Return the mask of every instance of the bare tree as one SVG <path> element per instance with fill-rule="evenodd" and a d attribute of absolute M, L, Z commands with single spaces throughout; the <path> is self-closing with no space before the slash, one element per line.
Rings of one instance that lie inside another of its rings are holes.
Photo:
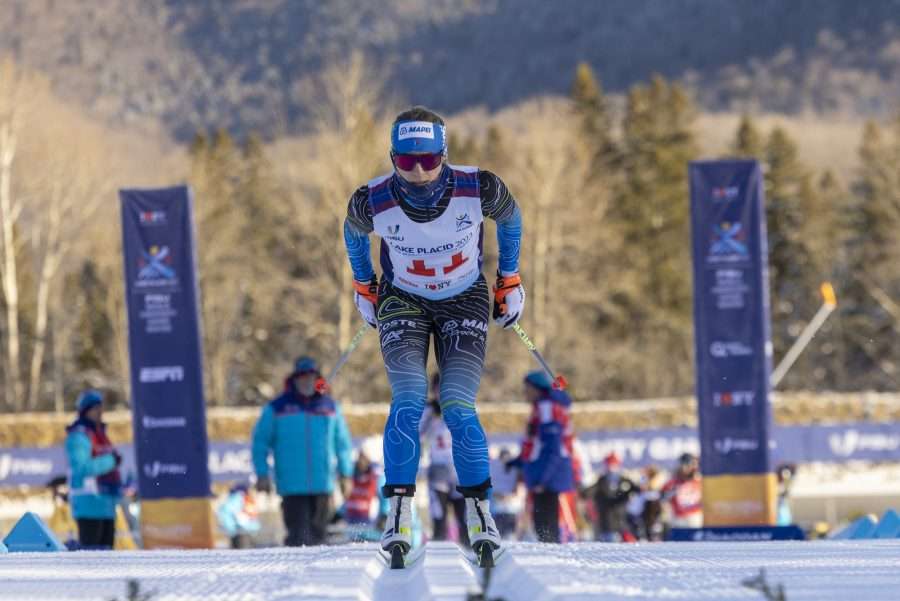
<path fill-rule="evenodd" d="M 20 244 L 16 228 L 23 212 L 23 200 L 18 194 L 14 180 L 17 155 L 21 141 L 22 131 L 30 125 L 31 118 L 39 108 L 39 100 L 47 85 L 44 81 L 20 71 L 10 60 L 6 59 L 0 65 L 0 236 L 0 276 L 5 303 L 6 321 L 6 403 L 19 412 L 24 406 L 24 396 L 20 360 L 21 353 L 19 267 L 17 257 Z"/>
<path fill-rule="evenodd" d="M 355 311 L 352 304 L 351 287 L 352 274 L 345 256 L 343 240 L 343 222 L 346 215 L 346 202 L 354 188 L 376 175 L 379 166 L 383 166 L 385 153 L 378 153 L 377 133 L 387 131 L 383 123 L 376 122 L 381 116 L 382 89 L 372 83 L 379 81 L 374 68 L 360 52 L 354 52 L 347 62 L 336 64 L 322 75 L 317 84 L 319 96 L 313 103 L 317 127 L 316 144 L 319 163 L 311 172 L 320 210 L 324 210 L 332 224 L 324 233 L 329 236 L 338 264 L 334 274 L 337 280 L 338 302 L 337 347 L 342 348 L 349 343 L 352 333 L 351 319 Z"/>
<path fill-rule="evenodd" d="M 308 340 L 319 340 L 321 349 L 333 356 L 347 345 L 361 321 L 355 321 L 356 312 L 352 300 L 352 274 L 344 249 L 343 226 L 348 200 L 355 189 L 379 173 L 390 169 L 387 160 L 389 122 L 383 113 L 384 99 L 372 67 L 360 53 L 354 53 L 347 62 L 336 64 L 299 92 L 314 109 L 316 129 L 311 138 L 295 146 L 291 159 L 287 162 L 285 176 L 293 193 L 289 209 L 291 224 L 307 239 L 305 260 L 309 268 L 305 276 L 294 281 L 292 293 L 298 301 L 289 308 L 290 319 L 299 325 Z M 349 368 L 342 378 L 344 383 L 365 378 L 371 371 L 353 373 Z"/>
<path fill-rule="evenodd" d="M 25 212 L 36 277 L 36 303 L 31 350 L 27 404 L 28 409 L 37 409 L 48 338 L 48 329 L 51 313 L 64 310 L 61 296 L 55 292 L 67 261 L 70 268 L 74 263 L 71 259 L 77 249 L 84 246 L 85 232 L 89 231 L 99 207 L 112 196 L 113 187 L 103 172 L 102 131 L 81 122 L 78 116 L 70 113 L 65 107 L 56 106 L 47 108 L 45 116 L 55 127 L 31 135 L 35 161 L 29 163 L 41 165 L 40 173 L 32 175 L 33 186 L 29 194 L 30 201 Z M 62 146 L 56 141 L 63 135 L 68 142 Z"/>
<path fill-rule="evenodd" d="M 21 204 L 13 198 L 11 189 L 12 167 L 16 152 L 17 136 L 14 118 L 0 124 L 0 231 L 2 231 L 2 286 L 5 300 L 7 347 L 7 369 L 6 373 L 7 393 L 7 401 L 16 411 L 21 410 L 22 392 L 19 370 L 19 360 L 20 348 L 18 315 L 19 311 L 16 254 L 16 241 L 14 235 L 14 225 L 21 212 Z"/>

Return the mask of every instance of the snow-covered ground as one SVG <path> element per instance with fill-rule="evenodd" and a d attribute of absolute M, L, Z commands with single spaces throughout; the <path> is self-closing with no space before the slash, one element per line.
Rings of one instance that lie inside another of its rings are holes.
<path fill-rule="evenodd" d="M 764 593 L 741 584 L 758 576 L 762 567 L 772 588 L 783 584 L 787 601 L 896 601 L 900 596 L 900 540 L 851 542 L 669 543 L 634 545 L 575 544 L 567 545 L 513 544 L 497 564 L 487 598 L 509 601 L 590 600 L 765 600 Z M 388 570 L 371 544 L 293 549 L 278 548 L 241 551 L 80 552 L 74 553 L 0 555 L 0 600 L 126 600 L 126 580 L 137 579 L 151 601 L 340 599 L 353 600 L 462 600 L 479 589 L 481 575 L 452 543 L 429 543 L 423 559 L 407 571 Z"/>

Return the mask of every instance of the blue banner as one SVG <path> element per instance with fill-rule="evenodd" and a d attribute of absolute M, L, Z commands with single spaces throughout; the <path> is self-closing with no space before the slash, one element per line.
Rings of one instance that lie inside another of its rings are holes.
<path fill-rule="evenodd" d="M 0 448 L 0 488 L 20 486 L 45 487 L 51 479 L 67 475 L 69 468 L 64 446 L 56 446 L 47 448 Z M 248 443 L 214 442 L 209 444 L 209 451 L 206 463 L 211 479 L 216 482 L 233 482 L 247 479 L 253 473 L 251 449 Z M 130 444 L 114 445 L 122 457 L 121 472 L 126 485 L 138 478 L 133 445 Z"/>
<path fill-rule="evenodd" d="M 133 422 L 139 492 L 144 499 L 203 497 L 210 495 L 200 324 L 191 193 L 186 186 L 153 190 L 120 190 L 129 341 Z"/>
<path fill-rule="evenodd" d="M 696 529 L 686 528 L 672 528 L 667 540 L 678 542 L 755 542 L 785 540 L 806 540 L 805 532 L 798 526 L 792 525 L 790 526 L 759 526 L 700 528 Z"/>
<path fill-rule="evenodd" d="M 771 365 L 766 237 L 763 178 L 757 161 L 724 161 L 694 162 L 690 165 L 691 211 L 693 256 L 696 375 L 702 472 L 705 476 L 749 474 L 763 474 L 771 471 L 768 441 L 771 424 L 769 397 L 769 377 Z"/>
<path fill-rule="evenodd" d="M 770 444 L 773 463 L 787 462 L 801 464 L 814 462 L 839 463 L 855 461 L 900 462 L 900 423 L 859 423 L 825 426 L 776 426 Z M 601 471 L 604 457 L 613 450 L 620 456 L 626 469 L 633 469 L 652 464 L 668 469 L 673 467 L 682 452 L 698 452 L 699 441 L 694 428 L 668 428 L 664 429 L 579 432 L 577 438 L 586 460 L 597 471 Z M 67 474 L 68 468 L 64 447 L 57 446 L 48 448 L 0 448 L 0 488 L 16 486 L 43 486 L 52 478 Z M 209 442 L 207 465 L 213 482 L 230 482 L 248 479 L 252 473 L 250 442 Z M 489 435 L 491 450 L 495 456 L 502 446 L 517 451 L 522 436 L 513 434 Z M 127 481 L 136 476 L 133 444 L 115 445 L 123 457 L 122 474 Z M 359 447 L 364 439 L 354 439 L 354 446 Z"/>

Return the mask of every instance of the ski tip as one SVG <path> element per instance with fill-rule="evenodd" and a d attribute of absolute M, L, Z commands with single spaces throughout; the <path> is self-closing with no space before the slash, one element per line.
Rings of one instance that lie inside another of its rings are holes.
<path fill-rule="evenodd" d="M 482 568 L 491 568 L 495 567 L 495 564 L 493 551 L 493 547 L 489 542 L 484 542 L 477 545 L 477 549 L 475 551 L 478 565 Z"/>
<path fill-rule="evenodd" d="M 410 547 L 402 543 L 394 543 L 382 552 L 390 556 L 388 562 L 391 569 L 404 569 L 410 562 L 408 556 L 411 550 Z"/>
<path fill-rule="evenodd" d="M 391 569 L 403 569 L 405 566 L 405 559 L 402 547 L 399 544 L 391 548 L 390 555 L 391 555 L 390 566 Z"/>

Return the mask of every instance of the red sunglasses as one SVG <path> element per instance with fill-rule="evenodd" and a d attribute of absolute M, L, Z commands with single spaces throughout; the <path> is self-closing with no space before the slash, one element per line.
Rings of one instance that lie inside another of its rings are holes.
<path fill-rule="evenodd" d="M 412 171 L 415 167 L 416 163 L 420 164 L 425 171 L 429 171 L 439 166 L 443 159 L 443 153 L 431 153 L 427 154 L 393 154 L 393 160 L 396 167 L 405 171 Z"/>

